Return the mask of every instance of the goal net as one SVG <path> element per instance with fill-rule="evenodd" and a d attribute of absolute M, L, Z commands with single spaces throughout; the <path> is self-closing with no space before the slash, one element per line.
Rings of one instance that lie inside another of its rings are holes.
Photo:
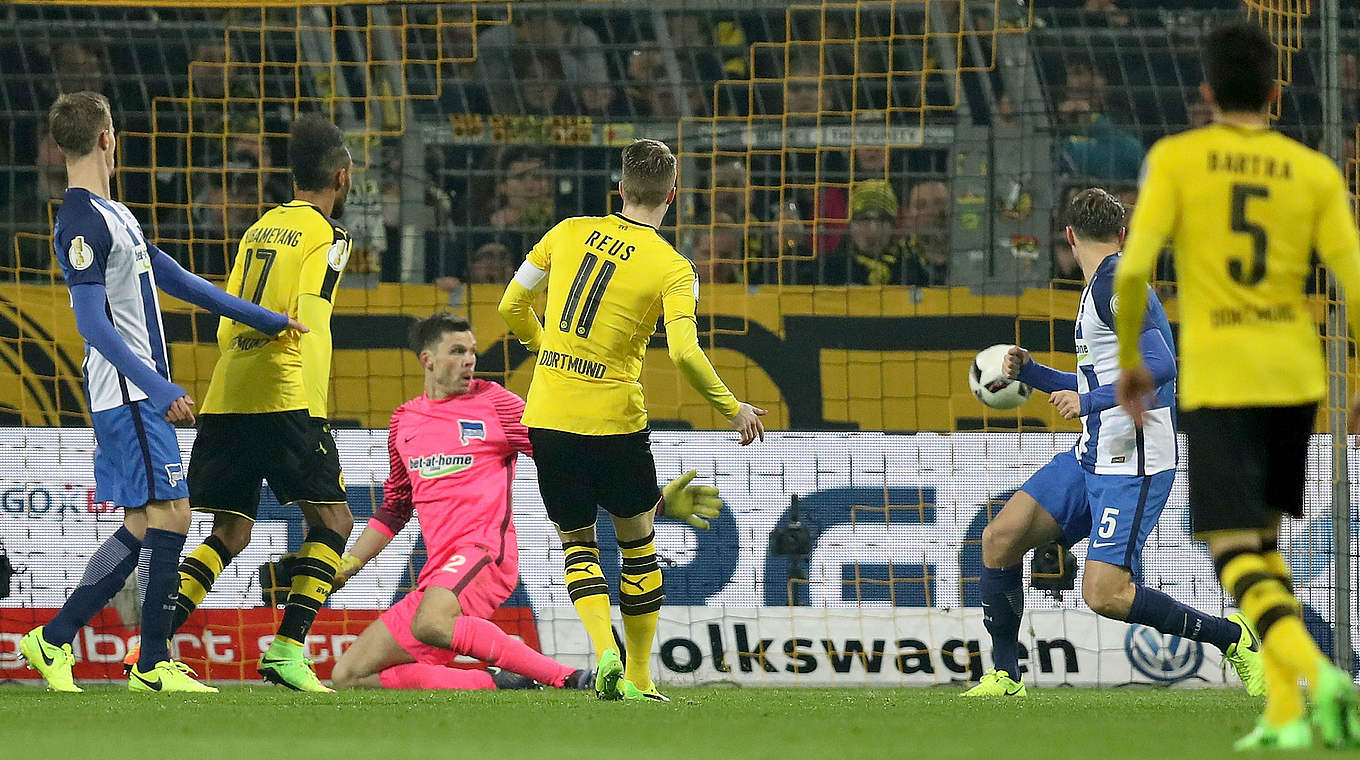
<path fill-rule="evenodd" d="M 980 348 L 1018 342 L 1048 365 L 1071 370 L 1081 275 L 1060 234 L 1062 204 L 1083 187 L 1105 186 L 1132 206 L 1142 154 L 1154 139 L 1207 119 L 1197 93 L 1199 41 L 1221 13 L 1206 11 L 1070 12 L 994 0 L 866 0 L 615 3 L 260 2 L 12 4 L 0 10 L 0 97 L 0 292 L 0 588 L 0 673 L 25 679 L 16 640 L 49 617 L 79 580 L 89 553 L 121 523 L 116 506 L 93 502 L 92 445 L 80 369 L 84 349 L 51 253 L 50 225 L 65 184 L 62 161 L 42 123 L 57 93 L 92 88 L 110 95 L 120 142 L 116 193 L 160 246 L 198 274 L 221 284 L 244 228 L 291 193 L 286 154 L 287 125 L 298 112 L 323 111 L 345 131 L 357 169 L 343 222 L 356 243 L 335 304 L 331 412 L 358 534 L 382 497 L 387 423 L 392 408 L 422 392 L 422 370 L 404 345 L 412 321 L 444 309 L 468 315 L 478 340 L 478 374 L 525 394 L 534 361 L 508 333 L 495 308 L 522 255 L 559 218 L 618 210 L 619 149 L 637 136 L 666 140 L 681 162 L 677 206 L 661 231 L 700 271 L 700 341 L 736 396 L 770 410 L 766 444 L 738 449 L 722 420 L 676 376 L 657 334 L 642 371 L 660 479 L 693 469 L 722 491 L 727 511 L 707 533 L 663 520 L 656 532 L 667 585 L 653 668 L 663 684 L 939 684 L 975 679 L 992 665 L 978 592 L 982 527 L 1032 472 L 1075 442 L 1079 429 L 1037 395 L 1016 411 L 989 410 L 970 395 L 965 373 Z M 1059 601 L 1027 587 L 1023 661 L 1031 684 L 1225 683 L 1216 649 L 1094 617 L 1080 601 L 1080 582 Z M 177 655 L 211 680 L 255 680 L 254 664 L 282 615 L 265 568 L 301 543 L 302 517 L 265 491 L 253 538 L 175 640 Z M 522 581 L 496 622 L 565 663 L 588 665 L 590 646 L 562 585 L 562 554 L 537 489 L 532 460 L 521 459 L 514 486 Z M 426 555 L 414 523 L 323 608 L 307 645 L 323 678 L 350 641 L 414 584 Z M 1143 554 L 1140 579 L 1206 611 L 1228 609 L 1206 553 L 1190 539 L 1183 472 Z M 1330 443 L 1319 436 L 1311 461 L 1307 520 L 1288 529 L 1285 544 L 1314 633 L 1331 635 Z M 1281 130 L 1316 142 L 1316 50 L 1306 2 L 1277 7 L 1249 2 L 1283 47 Z M 217 357 L 215 317 L 163 298 L 173 379 L 201 400 Z M 78 678 L 113 679 L 137 629 L 135 593 L 126 592 L 77 636 Z M 604 525 L 601 554 L 612 586 L 620 560 Z M 200 542 L 211 523 L 197 516 L 188 544 Z M 1174 319 L 1174 284 L 1159 289 Z M 186 463 L 194 431 L 178 432 Z"/>

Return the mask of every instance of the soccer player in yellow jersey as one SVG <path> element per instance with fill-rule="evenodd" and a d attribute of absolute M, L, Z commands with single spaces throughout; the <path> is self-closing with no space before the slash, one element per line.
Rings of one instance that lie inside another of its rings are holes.
<path fill-rule="evenodd" d="M 573 217 L 554 226 L 531 251 L 504 294 L 499 310 L 520 341 L 538 357 L 523 417 L 533 447 L 542 497 L 564 543 L 567 589 L 600 658 L 595 687 L 602 698 L 669 701 L 657 691 L 648 667 L 664 590 L 653 541 L 653 518 L 662 501 L 649 444 L 647 417 L 639 376 L 646 348 L 659 318 L 664 320 L 670 357 L 690 384 L 740 432 L 742 446 L 763 437 L 762 410 L 736 400 L 717 375 L 697 342 L 696 305 L 699 283 L 693 265 L 662 238 L 657 230 L 675 197 L 676 159 L 667 146 L 655 140 L 638 140 L 624 149 L 620 192 L 624 202 L 622 212 L 603 217 Z M 600 567 L 595 532 L 598 507 L 611 514 L 622 555 L 619 599 L 626 639 L 626 671 L 613 640 L 607 584 Z M 549 295 L 542 325 L 533 310 L 534 293 L 546 286 Z"/>
<path fill-rule="evenodd" d="M 299 319 L 312 330 L 304 335 L 271 340 L 239 321 L 221 318 L 217 334 L 220 353 L 204 402 L 187 475 L 191 506 L 214 514 L 212 534 L 181 563 L 176 629 L 184 623 L 228 563 L 248 545 L 264 479 L 282 504 L 298 504 L 309 527 L 297 558 L 285 611 L 276 636 L 258 666 L 264 679 L 302 691 L 331 691 L 317 679 L 303 653 L 306 634 L 328 595 L 354 522 L 348 505 L 336 447 L 327 422 L 331 349 L 330 320 L 338 284 L 350 252 L 350 237 L 338 223 L 351 182 L 352 162 L 341 131 L 324 117 L 309 115 L 298 118 L 290 129 L 289 158 L 295 186 L 294 199 L 268 211 L 244 233 L 227 284 L 228 292 Z"/>
<path fill-rule="evenodd" d="M 1268 129 L 1268 105 L 1280 95 L 1274 80 L 1276 53 L 1267 35 L 1253 23 L 1235 23 L 1215 30 L 1207 41 L 1203 98 L 1216 106 L 1217 118 L 1211 125 L 1160 140 L 1150 151 L 1123 258 L 1116 272 L 1117 324 L 1123 370 L 1116 385 L 1122 405 L 1139 421 L 1153 386 L 1136 347 L 1145 307 L 1144 288 L 1165 241 L 1172 243 L 1180 289 L 1181 427 L 1187 436 L 1191 510 L 1195 533 L 1208 543 L 1224 588 L 1232 593 L 1261 636 L 1267 687 L 1266 711 L 1254 730 L 1237 742 L 1237 749 L 1308 747 L 1313 739 L 1298 682 L 1306 679 L 1313 704 L 1313 722 L 1328 747 L 1360 745 L 1360 718 L 1350 677 L 1327 661 L 1305 628 L 1277 540 L 1282 512 L 1300 518 L 1308 442 L 1326 385 L 1315 326 L 1303 292 L 1314 250 L 1338 278 L 1347 296 L 1353 331 L 1360 333 L 1360 245 L 1341 174 L 1328 158 Z M 1351 402 L 1349 426 L 1355 433 L 1360 396 Z"/>

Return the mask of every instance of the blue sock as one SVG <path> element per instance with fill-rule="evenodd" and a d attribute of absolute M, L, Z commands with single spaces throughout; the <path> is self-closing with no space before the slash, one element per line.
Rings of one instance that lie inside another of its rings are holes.
<path fill-rule="evenodd" d="M 121 527 L 100 546 L 88 561 L 83 577 L 56 616 L 44 627 L 43 637 L 48 643 L 59 646 L 72 642 L 79 629 L 88 623 L 112 598 L 121 589 L 136 565 L 140 543 L 125 527 Z"/>
<path fill-rule="evenodd" d="M 1201 642 L 1210 643 L 1224 651 L 1239 640 L 1242 632 L 1238 624 L 1224 618 L 1209 615 L 1181 603 L 1162 592 L 1140 585 L 1136 585 L 1134 599 L 1126 622 L 1148 625 L 1161 632 Z"/>
<path fill-rule="evenodd" d="M 176 608 L 176 599 L 179 579 L 178 566 L 186 535 L 160 529 L 148 528 L 138 560 L 137 571 L 143 592 L 141 626 L 141 647 L 138 669 L 145 673 L 158 663 L 169 659 L 169 640 Z"/>
<path fill-rule="evenodd" d="M 1018 636 L 1024 607 L 1021 565 L 1003 569 L 983 568 L 980 580 L 981 599 L 984 612 L 984 624 L 992 639 L 992 654 L 995 670 L 1005 670 L 1013 680 L 1020 681 Z"/>

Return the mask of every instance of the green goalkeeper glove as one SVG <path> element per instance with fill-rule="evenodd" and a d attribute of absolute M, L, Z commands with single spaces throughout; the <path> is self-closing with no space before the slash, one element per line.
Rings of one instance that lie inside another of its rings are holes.
<path fill-rule="evenodd" d="M 336 573 L 332 586 L 332 593 L 341 589 L 351 577 L 363 568 L 364 564 L 359 558 L 348 552 L 342 555 L 339 568 Z"/>
<path fill-rule="evenodd" d="M 708 520 L 718 516 L 723 506 L 718 489 L 712 486 L 691 486 L 687 485 L 697 476 L 697 471 L 689 470 L 666 485 L 662 490 L 665 516 L 683 521 L 700 530 L 707 530 L 710 526 Z"/>

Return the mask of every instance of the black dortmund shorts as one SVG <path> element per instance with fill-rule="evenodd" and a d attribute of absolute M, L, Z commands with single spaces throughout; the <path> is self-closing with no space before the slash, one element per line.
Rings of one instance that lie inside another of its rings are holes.
<path fill-rule="evenodd" d="M 1284 407 L 1201 408 L 1180 413 L 1180 429 L 1187 435 L 1189 494 L 1193 530 L 1197 535 L 1214 531 L 1277 528 L 1282 513 L 1301 518 L 1308 447 L 1316 416 L 1316 403 Z"/>
<path fill-rule="evenodd" d="M 338 504 L 347 500 L 335 443 L 326 420 L 310 417 L 307 409 L 282 412 L 251 414 L 204 414 L 199 416 L 198 431 L 191 454 L 188 475 L 190 502 L 194 509 L 215 512 L 230 512 L 254 519 L 258 510 L 262 480 L 267 480 L 271 489 L 281 504 L 303 501 Z"/>
<path fill-rule="evenodd" d="M 621 518 L 633 517 L 656 508 L 662 497 L 650 448 L 649 430 L 619 435 L 591 436 L 530 427 L 529 433 L 541 494 L 549 517 L 563 533 L 596 525 L 597 508 L 602 508 L 612 515 Z"/>

